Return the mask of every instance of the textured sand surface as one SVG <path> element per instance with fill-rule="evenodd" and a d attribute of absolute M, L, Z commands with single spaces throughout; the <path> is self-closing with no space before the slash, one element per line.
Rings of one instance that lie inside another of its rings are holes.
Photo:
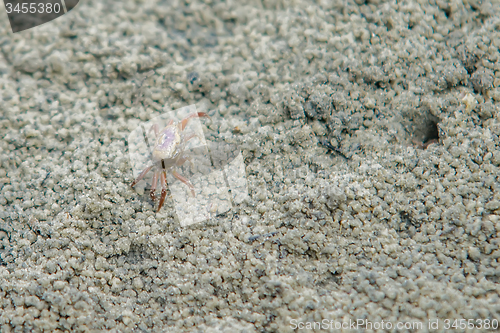
<path fill-rule="evenodd" d="M 499 1 L 272 1 L 82 1 L 69 14 L 39 27 L 12 35 L 3 7 L 0 11 L 0 321 L 1 332 L 45 331 L 180 332 L 257 332 L 330 331 L 359 319 L 386 324 L 384 331 L 411 332 L 445 332 L 445 319 L 472 319 L 471 332 L 500 321 L 500 179 L 500 24 Z M 211 121 L 201 121 L 207 139 L 240 148 L 244 159 L 249 198 L 222 214 L 213 213 L 210 221 L 182 227 L 170 197 L 159 213 L 146 188 L 130 189 L 134 176 L 129 159 L 128 135 L 138 126 L 169 111 L 191 104 L 211 114 Z M 369 332 L 366 326 L 357 326 L 351 332 Z M 428 327 L 439 319 L 438 330 Z M 312 324 L 323 321 L 324 330 Z"/>

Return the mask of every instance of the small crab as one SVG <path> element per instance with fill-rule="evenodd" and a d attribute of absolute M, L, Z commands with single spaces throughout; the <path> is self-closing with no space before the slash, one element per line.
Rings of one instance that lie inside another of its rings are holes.
<path fill-rule="evenodd" d="M 152 125 L 151 129 L 155 134 L 155 142 L 151 156 L 152 164 L 144 169 L 132 183 L 130 187 L 134 187 L 150 170 L 154 168 L 152 183 L 150 194 L 151 199 L 155 202 L 155 193 L 158 181 L 160 179 L 161 189 L 161 195 L 157 212 L 159 212 L 165 200 L 167 184 L 166 181 L 166 170 L 172 170 L 173 176 L 188 186 L 193 196 L 195 196 L 194 187 L 189 180 L 178 173 L 174 168 L 182 166 L 186 160 L 191 160 L 188 156 L 184 155 L 184 151 L 187 141 L 196 136 L 194 133 L 186 134 L 183 132 L 191 118 L 204 117 L 210 117 L 205 112 L 195 112 L 177 123 L 172 120 L 169 121 L 167 125 L 163 130 L 159 131 L 157 124 Z"/>

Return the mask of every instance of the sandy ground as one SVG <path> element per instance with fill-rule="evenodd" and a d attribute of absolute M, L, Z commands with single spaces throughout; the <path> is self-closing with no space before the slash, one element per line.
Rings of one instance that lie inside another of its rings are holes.
<path fill-rule="evenodd" d="M 274 332 L 341 331 L 363 332 L 378 331 L 415 332 L 462 331 L 467 319 L 467 331 L 494 331 L 500 317 L 500 218 L 500 147 L 500 34 L 499 1 L 272 1 L 161 1 L 82 1 L 71 13 L 42 26 L 12 35 L 4 9 L 0 10 L 0 326 L 2 332 L 46 331 L 177 332 Z M 225 210 L 207 203 L 208 221 L 183 226 L 176 211 L 176 197 L 169 196 L 160 213 L 144 188 L 130 189 L 134 174 L 129 156 L 129 134 L 142 125 L 167 113 L 190 104 L 212 116 L 199 122 L 205 136 L 211 143 L 241 151 L 248 196 Z"/>

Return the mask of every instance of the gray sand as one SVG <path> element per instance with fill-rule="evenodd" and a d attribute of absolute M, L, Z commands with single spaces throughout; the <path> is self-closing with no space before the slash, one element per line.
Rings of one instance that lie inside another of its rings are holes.
<path fill-rule="evenodd" d="M 499 1 L 363 1 L 249 1 L 243 6 L 234 1 L 185 1 L 104 1 L 83 1 L 70 13 L 48 24 L 12 35 L 3 7 L 0 11 L 0 183 L 0 331 L 229 332 L 337 331 L 334 326 L 361 320 L 394 325 L 378 331 L 416 332 L 445 331 L 446 319 L 472 320 L 469 332 L 500 321 L 500 189 L 500 64 Z M 249 199 L 206 222 L 181 227 L 170 198 L 158 214 L 146 191 L 129 188 L 134 177 L 128 158 L 127 136 L 139 125 L 168 111 L 192 104 L 212 114 L 212 122 L 202 121 L 207 136 L 216 141 L 240 146 L 245 162 Z M 324 320 L 328 327 L 311 326 Z M 428 328 L 439 319 L 439 329 Z M 360 326 L 350 331 L 371 331 Z M 317 143 L 320 139 L 335 149 Z"/>

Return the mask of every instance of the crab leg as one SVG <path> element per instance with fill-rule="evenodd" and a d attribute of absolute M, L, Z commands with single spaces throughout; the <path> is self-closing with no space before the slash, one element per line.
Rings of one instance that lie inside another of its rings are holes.
<path fill-rule="evenodd" d="M 158 137 L 159 131 L 158 124 L 153 124 L 150 129 L 149 128 L 148 135 L 152 130 L 154 133 L 156 138 Z M 167 124 L 166 128 L 167 127 L 173 124 L 174 122 L 171 118 Z"/>
<path fill-rule="evenodd" d="M 189 161 L 191 165 L 191 166 L 195 166 L 194 165 L 192 161 L 192 158 L 187 156 L 182 156 L 184 157 L 179 158 L 176 163 L 176 166 L 181 166 L 187 161 Z"/>
<path fill-rule="evenodd" d="M 158 171 L 155 171 L 153 175 L 152 184 L 150 192 L 150 196 L 153 202 L 154 200 L 155 202 L 155 193 L 158 181 Z"/>
<path fill-rule="evenodd" d="M 175 178 L 176 178 L 182 182 L 189 187 L 194 198 L 195 194 L 194 187 L 189 180 L 184 177 L 181 175 L 175 170 L 172 171 L 172 172 Z"/>
<path fill-rule="evenodd" d="M 183 130 L 184 130 L 187 125 L 187 124 L 189 121 L 189 119 L 199 117 L 209 117 L 209 115 L 203 112 L 196 112 L 194 113 L 189 115 L 180 122 L 180 129 Z"/>
<path fill-rule="evenodd" d="M 158 130 L 159 132 L 158 126 L 157 124 L 153 124 L 150 129 L 149 128 L 148 134 L 152 132 L 150 131 L 153 131 L 155 135 L 155 139 L 158 135 Z"/>
<path fill-rule="evenodd" d="M 131 185 L 131 187 L 135 186 L 151 169 L 154 165 L 151 165 L 142 171 L 139 175 L 133 182 Z"/>
<path fill-rule="evenodd" d="M 194 133 L 191 133 L 187 135 L 183 138 L 184 143 L 185 142 L 186 142 L 195 137 L 199 137 Z"/>
<path fill-rule="evenodd" d="M 177 166 L 179 167 L 183 165 L 186 161 L 189 161 L 191 168 L 192 171 L 194 168 L 194 164 L 192 158 L 189 156 L 183 156 L 177 160 L 176 165 Z"/>
<path fill-rule="evenodd" d="M 160 183 L 162 188 L 160 200 L 157 212 L 158 213 L 163 205 L 166 195 L 167 186 L 166 185 L 166 174 L 164 170 L 160 175 Z"/>

